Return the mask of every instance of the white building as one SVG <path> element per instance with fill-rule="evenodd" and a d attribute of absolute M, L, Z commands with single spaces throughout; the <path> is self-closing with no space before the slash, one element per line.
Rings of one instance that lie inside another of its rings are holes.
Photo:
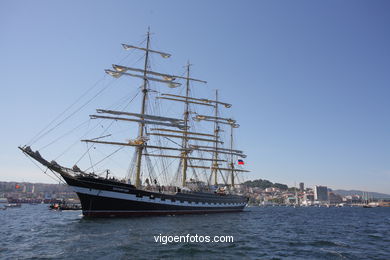
<path fill-rule="evenodd" d="M 314 199 L 317 201 L 328 201 L 328 188 L 325 186 L 320 186 L 316 185 L 314 189 Z"/>

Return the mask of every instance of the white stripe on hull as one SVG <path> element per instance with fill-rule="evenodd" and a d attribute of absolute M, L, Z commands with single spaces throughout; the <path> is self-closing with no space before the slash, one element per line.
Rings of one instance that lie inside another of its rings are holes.
<path fill-rule="evenodd" d="M 179 210 L 173 209 L 175 210 L 83 210 L 83 212 L 88 213 L 173 213 L 178 212 L 176 213 L 185 212 L 207 212 L 207 209 L 193 210 L 188 209 L 184 210 Z M 210 209 L 210 211 L 219 211 L 223 212 L 230 211 L 236 211 L 240 209 Z"/>
<path fill-rule="evenodd" d="M 156 198 L 152 199 L 146 196 L 140 197 L 135 196 L 137 195 L 132 194 L 128 194 L 117 192 L 102 190 L 91 189 L 82 187 L 72 186 L 71 187 L 75 192 L 85 194 L 102 197 L 127 200 L 141 202 L 166 205 L 185 206 L 197 207 L 201 208 L 232 207 L 242 207 L 246 205 L 246 203 L 201 203 L 195 204 L 197 203 L 191 203 L 187 201 L 182 202 L 178 201 L 173 202 L 169 199 L 161 200 L 160 198 Z"/>

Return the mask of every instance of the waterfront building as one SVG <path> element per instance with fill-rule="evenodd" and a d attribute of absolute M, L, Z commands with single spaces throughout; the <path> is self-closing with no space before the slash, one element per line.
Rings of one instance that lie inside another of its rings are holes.
<path fill-rule="evenodd" d="M 300 192 L 303 192 L 304 190 L 304 183 L 302 182 L 300 182 L 299 185 Z"/>
<path fill-rule="evenodd" d="M 328 201 L 328 188 L 326 186 L 322 186 L 316 185 L 314 189 L 314 199 L 317 201 Z"/>
<path fill-rule="evenodd" d="M 329 200 L 330 204 L 335 204 L 342 203 L 343 201 L 343 200 L 342 196 L 339 195 L 332 192 L 329 192 Z"/>
<path fill-rule="evenodd" d="M 313 202 L 314 200 L 314 194 L 310 193 L 305 193 L 304 196 L 304 200 Z"/>
<path fill-rule="evenodd" d="M 296 204 L 297 202 L 297 198 L 295 196 L 291 195 L 287 196 L 285 199 L 285 203 L 291 205 Z"/>

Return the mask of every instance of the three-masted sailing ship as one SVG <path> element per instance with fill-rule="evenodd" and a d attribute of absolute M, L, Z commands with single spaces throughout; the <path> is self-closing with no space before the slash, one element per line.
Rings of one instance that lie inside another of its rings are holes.
<path fill-rule="evenodd" d="M 237 159 L 247 157 L 242 151 L 233 148 L 233 130 L 239 126 L 234 119 L 222 117 L 219 113 L 221 109 L 230 108 L 230 104 L 220 101 L 216 90 L 215 99 L 195 97 L 190 96 L 190 82 L 207 83 L 204 81 L 190 77 L 190 64 L 186 65 L 186 75 L 179 76 L 156 72 L 150 69 L 149 56 L 155 54 L 168 58 L 170 54 L 150 49 L 150 35 L 148 31 L 145 48 L 122 43 L 123 49 L 144 52 L 144 60 L 143 69 L 116 65 L 104 72 L 115 78 L 127 76 L 141 79 L 143 84 L 140 90 L 142 94 L 141 109 L 139 113 L 104 109 L 97 109 L 95 115 L 90 115 L 91 119 L 113 120 L 125 123 L 130 122 L 138 124 L 138 134 L 136 138 L 125 142 L 104 140 L 104 136 L 80 141 L 93 145 L 105 145 L 131 147 L 135 148 L 134 169 L 133 179 L 129 178 L 120 180 L 106 176 L 100 176 L 92 172 L 82 171 L 76 164 L 71 168 L 65 167 L 54 161 L 49 161 L 42 157 L 39 151 L 33 151 L 30 146 L 19 147 L 26 155 L 34 159 L 54 173 L 60 175 L 65 181 L 77 194 L 81 202 L 83 215 L 93 217 L 110 216 L 165 215 L 204 213 L 235 212 L 243 210 L 247 203 L 248 199 L 237 192 L 235 181 L 238 172 L 247 172 L 235 163 Z M 150 98 L 149 94 L 152 90 L 150 86 L 150 81 L 166 84 L 170 87 L 185 87 L 185 95 L 161 93 L 155 98 L 162 102 L 178 102 L 185 106 L 182 118 L 167 117 L 163 115 L 150 114 L 147 110 L 147 102 Z M 179 161 L 178 170 L 180 180 L 178 185 L 163 184 L 153 177 L 145 178 L 142 165 L 149 158 Z M 209 132 L 195 131 L 193 125 L 199 122 L 209 122 L 213 129 Z M 206 181 L 201 181 L 195 177 L 189 178 L 189 168 L 195 173 L 198 169 L 205 172 L 209 175 Z M 191 106 L 205 106 L 212 109 L 214 113 L 207 115 L 196 113 L 191 110 Z M 173 141 L 171 146 L 152 143 L 151 137 L 163 138 L 180 141 Z M 230 136 L 230 146 L 224 146 L 221 137 L 222 130 Z M 224 184 L 219 184 L 220 175 L 224 180 Z M 182 80 L 185 84 L 178 83 L 177 79 Z"/>

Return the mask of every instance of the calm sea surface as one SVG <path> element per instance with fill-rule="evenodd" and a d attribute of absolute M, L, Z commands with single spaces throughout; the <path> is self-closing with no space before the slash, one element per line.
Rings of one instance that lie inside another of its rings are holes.
<path fill-rule="evenodd" d="M 24 205 L 20 208 L 0 210 L 0 259 L 156 259 L 160 258 L 177 259 L 390 259 L 390 208 L 308 208 L 274 207 L 262 208 L 252 207 L 241 213 L 177 216 L 124 218 L 120 219 L 87 219 L 82 217 L 80 211 L 67 211 L 61 212 L 48 210 L 47 205 Z M 155 241 L 154 236 L 165 235 L 191 235 L 206 236 L 225 235 L 234 236 L 234 243 L 168 243 L 164 245 Z"/>

